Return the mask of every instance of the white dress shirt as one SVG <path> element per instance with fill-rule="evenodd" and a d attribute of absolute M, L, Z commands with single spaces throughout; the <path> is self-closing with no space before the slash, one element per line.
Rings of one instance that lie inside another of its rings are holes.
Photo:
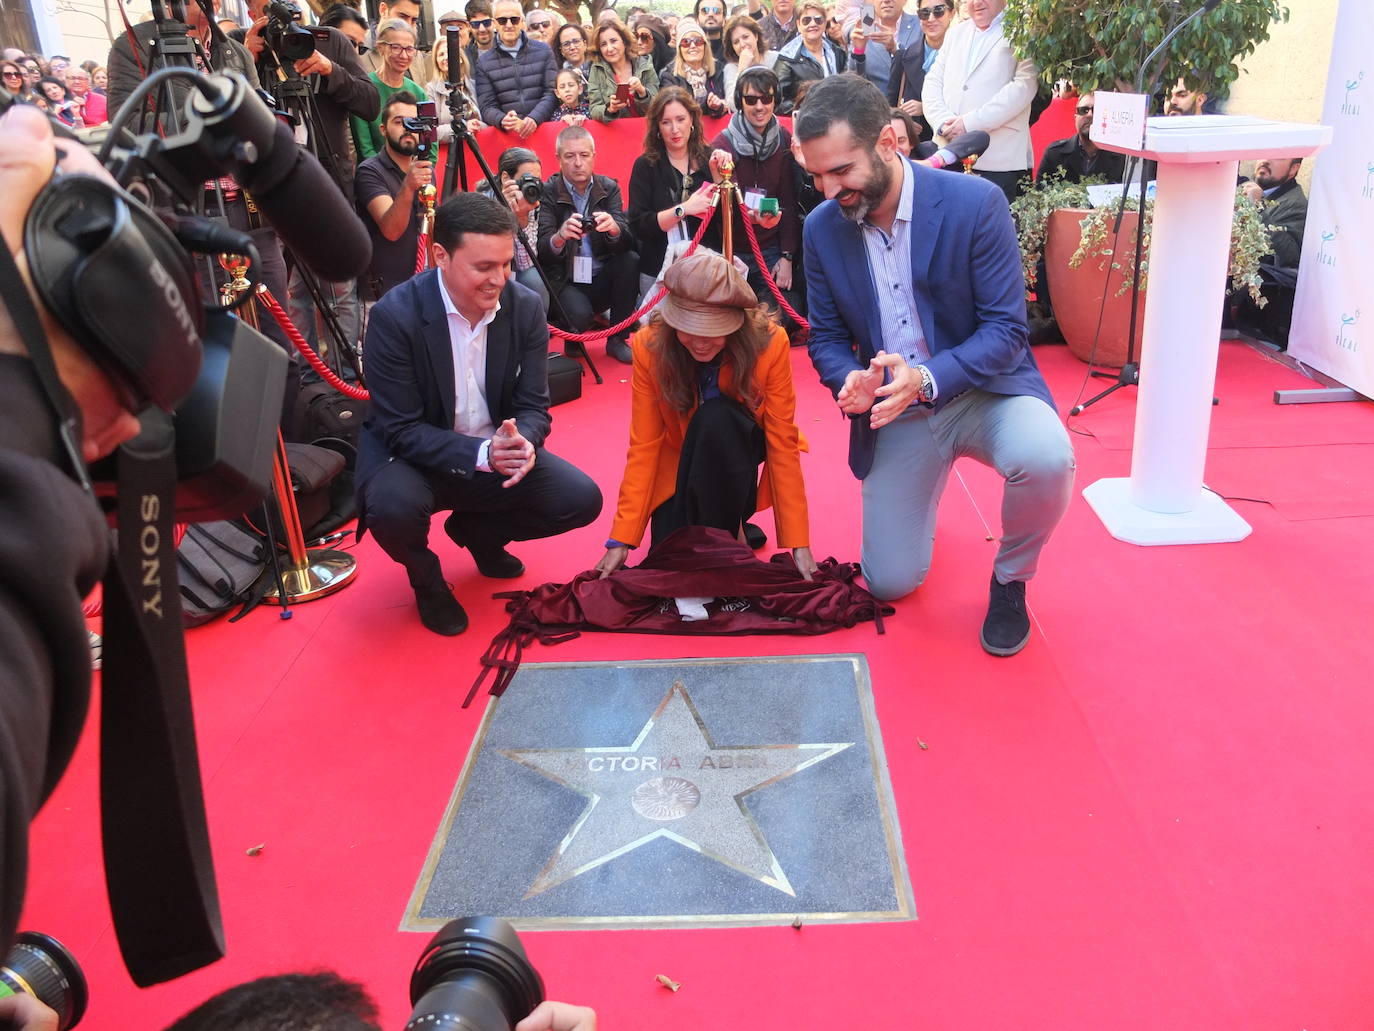
<path fill-rule="evenodd" d="M 481 471 L 490 471 L 488 463 L 489 442 L 495 431 L 485 393 L 485 380 L 488 328 L 501 308 L 499 304 L 474 325 L 457 309 L 444 282 L 441 271 L 435 270 L 446 315 L 453 358 L 455 382 L 455 401 L 454 428 L 457 433 L 483 438 L 484 442 L 479 452 L 478 467 Z"/>

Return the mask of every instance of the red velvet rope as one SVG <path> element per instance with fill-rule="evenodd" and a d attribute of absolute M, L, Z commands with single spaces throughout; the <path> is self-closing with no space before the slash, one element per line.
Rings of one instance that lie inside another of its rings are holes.
<path fill-rule="evenodd" d="M 422 233 L 418 235 L 416 261 L 414 273 L 418 274 L 425 270 L 426 266 L 426 254 L 428 246 L 428 236 Z"/>
<path fill-rule="evenodd" d="M 259 293 L 264 303 L 293 344 L 322 378 L 337 390 L 352 398 L 359 400 L 370 400 L 370 394 L 366 389 L 347 383 L 335 374 L 309 345 L 269 290 L 264 286 L 259 286 Z"/>
<path fill-rule="evenodd" d="M 772 275 L 765 261 L 755 235 L 754 228 L 747 216 L 742 219 L 756 263 L 766 283 L 783 310 L 803 328 L 809 332 L 809 322 L 792 308 L 790 304 L 785 300 Z"/>
<path fill-rule="evenodd" d="M 550 325 L 548 329 L 551 336 L 585 343 L 606 339 L 623 331 L 632 326 L 642 317 L 656 306 L 667 293 L 666 287 L 662 287 L 637 311 L 632 314 L 619 324 L 599 331 L 574 334 Z M 708 211 L 691 241 L 691 245 L 682 257 L 690 256 L 699 245 L 707 227 L 714 216 L 717 206 L 713 205 Z"/>

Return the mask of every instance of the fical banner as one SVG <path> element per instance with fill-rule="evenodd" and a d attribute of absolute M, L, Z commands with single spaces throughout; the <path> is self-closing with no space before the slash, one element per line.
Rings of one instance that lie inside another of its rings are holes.
<path fill-rule="evenodd" d="M 1368 0 L 1343 0 L 1337 18 L 1322 122 L 1333 127 L 1333 142 L 1316 158 L 1288 353 L 1366 396 L 1374 397 L 1374 260 L 1374 55 L 1369 44 L 1374 40 L 1374 4 Z"/>

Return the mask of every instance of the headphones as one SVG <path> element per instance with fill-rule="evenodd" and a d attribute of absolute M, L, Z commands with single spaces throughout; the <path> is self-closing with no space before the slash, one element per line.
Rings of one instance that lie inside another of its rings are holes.
<path fill-rule="evenodd" d="M 735 111 L 744 112 L 743 91 L 746 83 L 756 83 L 756 87 L 761 91 L 765 90 L 773 95 L 775 105 L 779 94 L 779 81 L 775 72 L 771 69 L 761 66 L 753 66 L 740 73 L 736 81 L 733 98 Z"/>

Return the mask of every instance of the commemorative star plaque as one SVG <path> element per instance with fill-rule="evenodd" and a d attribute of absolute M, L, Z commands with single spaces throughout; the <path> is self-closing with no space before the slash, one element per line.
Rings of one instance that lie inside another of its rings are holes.
<path fill-rule="evenodd" d="M 915 916 L 863 658 L 859 656 L 804 656 L 767 659 L 525 664 L 505 696 L 490 703 L 402 926 L 429 931 L 453 916 L 474 912 L 500 914 L 522 928 L 710 925 L 909 919 Z"/>

